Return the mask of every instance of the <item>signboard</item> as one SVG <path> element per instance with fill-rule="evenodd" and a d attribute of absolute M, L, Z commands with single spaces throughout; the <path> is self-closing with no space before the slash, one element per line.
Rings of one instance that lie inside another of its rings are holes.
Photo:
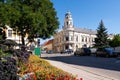
<path fill-rule="evenodd" d="M 41 49 L 39 47 L 35 47 L 37 48 L 34 48 L 34 54 L 38 56 L 41 56 Z"/>

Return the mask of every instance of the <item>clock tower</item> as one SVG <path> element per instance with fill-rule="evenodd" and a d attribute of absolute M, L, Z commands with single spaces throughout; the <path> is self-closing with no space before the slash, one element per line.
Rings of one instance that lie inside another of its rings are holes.
<path fill-rule="evenodd" d="M 72 16 L 70 11 L 69 11 L 65 14 L 64 25 L 63 29 L 66 30 L 73 29 L 73 21 Z"/>

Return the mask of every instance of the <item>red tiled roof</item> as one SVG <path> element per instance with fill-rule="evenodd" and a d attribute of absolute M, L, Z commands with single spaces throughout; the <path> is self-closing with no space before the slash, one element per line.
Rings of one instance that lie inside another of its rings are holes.
<path fill-rule="evenodd" d="M 44 43 L 44 46 L 51 44 L 53 41 L 53 39 L 49 40 L 48 41 Z"/>

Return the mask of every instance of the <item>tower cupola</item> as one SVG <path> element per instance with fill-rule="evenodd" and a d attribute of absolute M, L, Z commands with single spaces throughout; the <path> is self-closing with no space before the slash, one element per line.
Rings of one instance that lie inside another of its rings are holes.
<path fill-rule="evenodd" d="M 66 11 L 64 22 L 64 27 L 62 28 L 66 29 L 73 28 L 73 21 L 72 16 L 70 11 L 68 11 L 67 13 Z"/>

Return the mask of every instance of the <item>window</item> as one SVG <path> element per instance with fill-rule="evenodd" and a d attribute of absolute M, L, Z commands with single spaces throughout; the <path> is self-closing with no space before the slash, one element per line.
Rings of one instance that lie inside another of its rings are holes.
<path fill-rule="evenodd" d="M 65 45 L 65 49 L 69 49 L 69 46 L 67 45 Z"/>
<path fill-rule="evenodd" d="M 87 41 L 87 36 L 85 39 L 86 43 Z"/>
<path fill-rule="evenodd" d="M 82 38 L 82 42 L 84 42 L 84 37 L 80 37 Z"/>
<path fill-rule="evenodd" d="M 11 37 L 12 37 L 12 30 L 8 30 L 8 36 Z"/>
<path fill-rule="evenodd" d="M 67 25 L 70 23 L 66 22 Z"/>
<path fill-rule="evenodd" d="M 76 40 L 78 43 L 78 36 L 76 36 Z"/>
<path fill-rule="evenodd" d="M 73 41 L 73 36 L 71 36 L 71 41 Z"/>
<path fill-rule="evenodd" d="M 78 45 L 76 45 L 76 49 L 78 49 Z"/>
<path fill-rule="evenodd" d="M 66 37 L 66 41 L 69 41 L 69 37 L 67 35 Z"/>
<path fill-rule="evenodd" d="M 91 42 L 91 38 L 89 38 L 89 42 Z"/>

